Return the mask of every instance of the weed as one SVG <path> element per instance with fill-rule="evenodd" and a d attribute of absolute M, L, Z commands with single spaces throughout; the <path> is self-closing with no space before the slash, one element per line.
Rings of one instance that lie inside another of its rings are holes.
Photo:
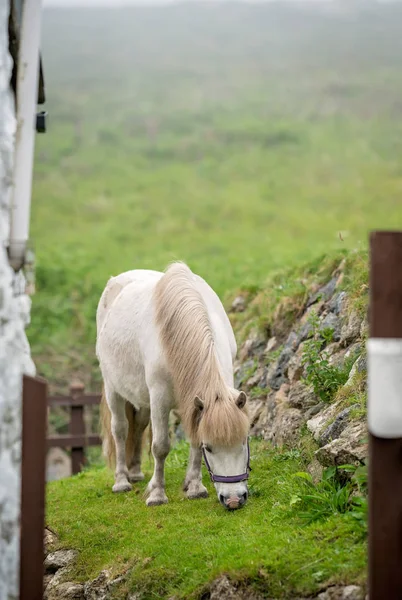
<path fill-rule="evenodd" d="M 269 388 L 265 388 L 257 386 L 253 388 L 252 388 L 250 392 L 250 396 L 252 399 L 262 397 L 262 396 L 266 397 L 269 392 Z"/>
<path fill-rule="evenodd" d="M 326 518 L 332 514 L 340 513 L 344 513 L 351 510 L 350 500 L 353 489 L 352 485 L 349 483 L 342 485 L 336 477 L 337 471 L 335 467 L 329 467 L 323 473 L 322 480 L 316 484 L 313 483 L 312 477 L 309 473 L 303 472 L 296 473 L 295 476 L 301 479 L 303 485 L 300 493 L 296 494 L 291 498 L 290 503 L 291 507 L 297 506 L 298 517 L 308 524 Z"/>
<path fill-rule="evenodd" d="M 302 357 L 302 363 L 305 367 L 305 382 L 313 387 L 315 393 L 325 402 L 330 402 L 340 387 L 346 383 L 351 368 L 351 364 L 345 362 L 344 368 L 339 368 L 330 364 L 328 355 L 324 349 L 325 345 L 331 342 L 333 338 L 333 329 L 329 328 L 319 330 L 319 319 L 315 312 L 312 312 L 309 318 L 309 322 L 312 328 L 312 337 L 306 341 Z"/>
<path fill-rule="evenodd" d="M 322 480 L 314 485 L 311 474 L 304 472 L 299 472 L 294 475 L 301 480 L 302 489 L 297 494 L 293 495 L 290 501 L 290 506 L 297 509 L 297 516 L 307 524 L 328 518 L 332 514 L 347 514 L 358 523 L 359 530 L 366 531 L 367 525 L 367 471 L 365 466 L 358 467 L 351 465 L 344 465 L 340 467 L 330 467 L 324 470 Z M 352 479 L 347 479 L 341 474 L 346 471 L 353 471 Z"/>

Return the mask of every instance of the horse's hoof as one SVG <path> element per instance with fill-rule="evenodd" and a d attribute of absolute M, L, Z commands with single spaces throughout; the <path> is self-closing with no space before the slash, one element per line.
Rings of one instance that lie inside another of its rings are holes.
<path fill-rule="evenodd" d="M 202 484 L 192 485 L 190 484 L 187 489 L 187 498 L 191 500 L 205 498 L 209 497 L 208 496 L 208 492 L 206 488 Z"/>
<path fill-rule="evenodd" d="M 132 488 L 131 484 L 127 481 L 128 482 L 120 482 L 113 485 L 112 491 L 115 493 L 119 493 L 128 492 L 132 490 Z"/>
<path fill-rule="evenodd" d="M 133 483 L 143 481 L 145 477 L 143 473 L 141 472 L 132 472 L 134 473 L 129 473 L 129 478 L 128 476 L 129 481 Z"/>
<path fill-rule="evenodd" d="M 149 506 L 156 506 L 168 503 L 168 499 L 166 495 L 162 492 L 162 493 L 157 491 L 156 493 L 151 492 L 151 494 L 150 495 L 146 501 L 146 505 Z"/>

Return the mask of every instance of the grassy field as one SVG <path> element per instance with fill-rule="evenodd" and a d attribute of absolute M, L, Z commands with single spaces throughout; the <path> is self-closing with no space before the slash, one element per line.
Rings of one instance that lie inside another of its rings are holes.
<path fill-rule="evenodd" d="M 62 546 L 77 548 L 81 552 L 68 580 L 84 581 L 97 576 L 101 569 L 108 568 L 116 575 L 127 572 L 126 580 L 112 595 L 116 600 L 126 598 L 128 592 L 137 592 L 142 600 L 160 598 L 191 599 L 200 598 L 208 583 L 216 576 L 225 573 L 242 585 L 250 586 L 267 598 L 289 598 L 316 592 L 329 584 L 364 583 L 366 552 L 365 533 L 356 520 L 352 505 L 345 506 L 345 512 L 339 512 L 338 488 L 331 483 L 325 493 L 319 487 L 315 491 L 326 511 L 325 518 L 311 523 L 301 517 L 300 496 L 306 493 L 305 480 L 296 475 L 310 455 L 309 449 L 278 452 L 260 441 L 252 441 L 251 454 L 253 468 L 249 501 L 244 509 L 229 514 L 220 506 L 211 484 L 207 484 L 210 494 L 207 500 L 188 501 L 180 492 L 189 450 L 183 442 L 167 458 L 166 476 L 169 504 L 153 509 L 147 508 L 142 497 L 145 483 L 136 485 L 135 491 L 125 495 L 115 495 L 111 492 L 112 474 L 103 468 L 90 470 L 70 479 L 50 484 L 48 491 L 48 521 L 58 532 Z M 145 471 L 147 479 L 152 474 L 149 464 Z"/>
<path fill-rule="evenodd" d="M 32 239 L 37 253 L 37 286 L 29 335 L 38 368 L 58 391 L 76 374 L 92 388 L 99 387 L 99 376 L 94 355 L 96 303 L 109 276 L 136 267 L 161 269 L 172 259 L 184 259 L 225 298 L 242 286 L 260 286 L 274 270 L 298 264 L 332 250 L 365 246 L 369 228 L 402 228 L 402 122 L 402 9 L 399 5 L 379 7 L 369 5 L 359 13 L 326 13 L 304 7 L 194 4 L 160 8 L 136 8 L 116 10 L 44 10 L 43 48 L 49 114 L 49 133 L 38 137 L 33 198 Z"/>

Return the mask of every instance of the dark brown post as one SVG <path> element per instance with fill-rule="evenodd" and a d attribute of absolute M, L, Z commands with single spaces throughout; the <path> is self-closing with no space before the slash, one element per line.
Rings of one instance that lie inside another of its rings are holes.
<path fill-rule="evenodd" d="M 21 502 L 21 537 L 20 560 L 20 600 L 43 600 L 44 525 L 45 511 L 46 445 L 47 401 L 47 385 L 44 380 L 24 376 L 23 382 L 22 433 Z"/>
<path fill-rule="evenodd" d="M 71 406 L 70 429 L 70 433 L 72 436 L 77 435 L 85 436 L 84 408 L 83 405 L 79 403 L 79 399 L 84 393 L 85 386 L 80 382 L 75 382 L 71 384 L 70 389 L 71 396 L 73 401 Z M 79 473 L 85 462 L 84 446 L 73 446 L 71 450 L 72 469 L 72 473 L 75 474 Z"/>
<path fill-rule="evenodd" d="M 371 344 L 373 344 L 373 354 L 382 352 L 381 344 L 394 348 L 392 361 L 398 360 L 399 343 L 402 347 L 402 232 L 375 232 L 371 234 L 370 311 L 369 374 L 369 418 L 370 432 L 374 430 L 377 435 L 369 434 L 370 457 L 369 462 L 369 600 L 400 600 L 402 593 L 402 437 L 397 424 L 389 428 L 389 436 L 386 423 L 376 428 L 375 421 L 370 423 L 372 402 L 376 402 L 379 409 L 376 414 L 381 417 L 382 410 L 389 407 L 390 395 L 385 389 L 394 383 L 393 366 L 378 370 L 378 358 L 370 358 Z M 402 400 L 402 388 L 392 394 L 397 407 Z M 370 361 L 372 366 L 370 376 Z"/>

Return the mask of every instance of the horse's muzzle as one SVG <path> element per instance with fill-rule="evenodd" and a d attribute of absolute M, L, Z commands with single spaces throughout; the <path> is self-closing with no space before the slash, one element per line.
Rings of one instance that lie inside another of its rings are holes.
<path fill-rule="evenodd" d="M 219 499 L 222 505 L 228 510 L 235 510 L 240 508 L 246 503 L 248 496 L 247 490 L 242 496 L 224 496 L 223 494 L 219 494 Z"/>

